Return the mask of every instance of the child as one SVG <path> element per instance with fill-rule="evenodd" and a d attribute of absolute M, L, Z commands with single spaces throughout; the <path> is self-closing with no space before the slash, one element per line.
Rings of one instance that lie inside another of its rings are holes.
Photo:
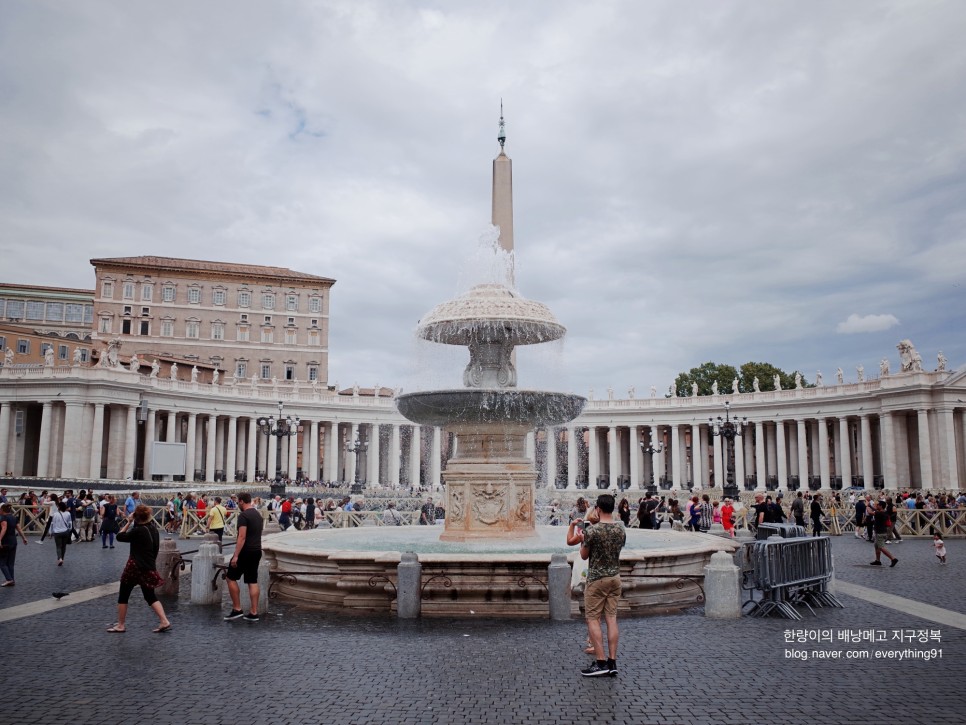
<path fill-rule="evenodd" d="M 946 565 L 946 551 L 944 543 L 937 532 L 934 536 L 934 544 L 936 556 L 939 558 L 941 564 Z"/>

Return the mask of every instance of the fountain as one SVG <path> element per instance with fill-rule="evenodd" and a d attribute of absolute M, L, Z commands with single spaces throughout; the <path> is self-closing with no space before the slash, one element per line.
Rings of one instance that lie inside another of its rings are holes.
<path fill-rule="evenodd" d="M 403 551 L 417 554 L 421 569 L 420 588 L 422 616 L 548 616 L 548 564 L 553 553 L 566 553 L 572 562 L 577 550 L 565 545 L 565 528 L 537 525 L 535 504 L 536 466 L 526 452 L 525 439 L 536 427 L 562 425 L 579 416 L 587 400 L 575 395 L 517 388 L 514 347 L 556 341 L 566 333 L 545 305 L 526 299 L 512 288 L 512 274 L 507 281 L 478 284 L 461 296 L 438 305 L 419 321 L 417 337 L 435 343 L 468 347 L 470 357 L 463 374 L 463 388 L 421 391 L 396 397 L 398 412 L 417 425 L 438 426 L 455 436 L 455 446 L 442 474 L 446 490 L 446 515 L 441 534 L 438 527 L 367 527 L 287 533 L 268 537 L 264 547 L 276 577 L 275 594 L 304 606 L 352 611 L 394 611 L 397 570 Z M 679 610 L 702 601 L 699 577 L 714 551 L 735 549 L 731 540 L 687 532 L 629 530 L 622 557 L 623 611 L 648 613 Z M 499 244 L 513 236 L 507 228 L 509 196 L 508 160 L 503 151 L 494 163 L 494 221 L 501 221 Z M 571 610 L 579 613 L 579 601 L 574 599 Z"/>

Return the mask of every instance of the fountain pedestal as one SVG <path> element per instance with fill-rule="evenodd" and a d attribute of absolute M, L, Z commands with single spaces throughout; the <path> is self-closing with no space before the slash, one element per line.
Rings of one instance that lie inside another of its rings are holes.
<path fill-rule="evenodd" d="M 538 475 L 533 462 L 525 456 L 525 438 L 532 428 L 519 424 L 464 424 L 445 428 L 447 432 L 456 433 L 456 455 L 448 461 L 443 477 L 446 487 L 446 513 L 444 531 L 439 538 L 444 541 L 460 541 L 497 538 L 510 539 L 535 537 L 534 490 Z"/>

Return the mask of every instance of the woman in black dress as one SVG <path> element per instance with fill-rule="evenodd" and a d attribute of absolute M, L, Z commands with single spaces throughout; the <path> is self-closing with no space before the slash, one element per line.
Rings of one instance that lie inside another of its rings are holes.
<path fill-rule="evenodd" d="M 108 548 L 108 542 L 111 544 L 109 548 L 114 549 L 115 535 L 118 531 L 117 513 L 118 509 L 115 499 L 113 495 L 108 495 L 104 500 L 101 505 L 99 513 L 101 518 L 101 524 L 100 531 L 102 542 L 102 548 Z"/>
<path fill-rule="evenodd" d="M 156 588 L 163 585 L 164 581 L 156 570 L 156 559 L 160 545 L 160 535 L 152 519 L 151 509 L 143 504 L 136 507 L 133 515 L 117 535 L 117 541 L 130 543 L 130 554 L 121 576 L 118 600 L 118 620 L 107 631 L 113 633 L 122 633 L 126 631 L 126 617 L 129 598 L 135 587 L 140 587 L 143 597 L 158 617 L 159 625 L 152 632 L 161 633 L 171 631 L 171 625 L 155 592 Z"/>
<path fill-rule="evenodd" d="M 820 494 L 815 494 L 812 499 L 810 506 L 810 517 L 812 521 L 813 529 L 813 536 L 819 536 L 824 528 L 822 522 L 824 514 L 821 503 L 821 498 Z"/>

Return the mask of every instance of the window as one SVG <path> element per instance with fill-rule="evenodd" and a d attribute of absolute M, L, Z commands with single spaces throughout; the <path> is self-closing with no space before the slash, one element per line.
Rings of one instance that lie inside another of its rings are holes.
<path fill-rule="evenodd" d="M 84 324 L 92 324 L 93 320 L 93 304 L 83 305 L 83 320 Z"/>
<path fill-rule="evenodd" d="M 263 309 L 274 309 L 275 305 L 275 295 L 272 293 L 266 293 L 262 295 L 262 305 Z"/>
<path fill-rule="evenodd" d="M 288 317 L 287 320 L 287 325 L 291 326 L 295 324 L 295 318 L 293 317 Z"/>
<path fill-rule="evenodd" d="M 131 319 L 123 319 L 121 323 L 121 334 L 131 334 Z"/>
<path fill-rule="evenodd" d="M 318 327 L 318 322 L 319 322 L 317 318 L 312 318 L 310 322 L 312 327 Z"/>
<path fill-rule="evenodd" d="M 237 340 L 241 342 L 248 342 L 250 339 L 250 334 L 248 326 L 239 326 L 237 330 Z"/>
<path fill-rule="evenodd" d="M 109 317 L 101 317 L 99 321 L 99 326 L 98 331 L 101 333 L 108 333 L 112 332 L 112 319 Z"/>
<path fill-rule="evenodd" d="M 122 293 L 123 299 L 134 299 L 134 294 L 135 286 L 133 282 L 124 282 L 122 288 Z"/>
<path fill-rule="evenodd" d="M 292 294 L 286 296 L 286 310 L 293 311 L 297 311 L 298 307 L 298 299 L 297 295 L 290 295 Z"/>
<path fill-rule="evenodd" d="M 285 345 L 296 345 L 297 335 L 297 331 L 293 329 L 286 329 L 285 334 Z"/>
<path fill-rule="evenodd" d="M 251 306 L 251 293 L 248 291 L 238 291 L 238 307 L 246 308 Z"/>
<path fill-rule="evenodd" d="M 174 324 L 173 320 L 167 319 L 161 321 L 161 337 L 173 337 L 174 331 Z"/>
<path fill-rule="evenodd" d="M 41 354 L 45 356 L 46 356 L 47 350 L 51 350 L 53 349 L 53 345 L 49 343 L 42 343 L 41 346 Z"/>
<path fill-rule="evenodd" d="M 23 301 L 15 300 L 8 300 L 7 305 L 7 317 L 11 319 L 22 319 L 24 314 L 24 305 Z"/>
<path fill-rule="evenodd" d="M 6 350 L 6 340 L 4 336 L 0 336 L 0 352 L 2 352 Z"/>
<path fill-rule="evenodd" d="M 313 313 L 317 313 L 321 312 L 322 306 L 322 302 L 321 298 L 317 297 L 312 297 L 309 301 L 309 311 Z"/>
<path fill-rule="evenodd" d="M 139 334 L 142 336 L 150 336 L 150 322 L 146 320 L 141 320 L 139 327 Z"/>
<path fill-rule="evenodd" d="M 123 314 L 129 317 L 132 313 L 132 306 L 127 306 L 127 305 L 123 307 Z"/>
<path fill-rule="evenodd" d="M 174 302 L 175 298 L 176 290 L 173 285 L 166 285 L 162 287 L 162 302 Z"/>
<path fill-rule="evenodd" d="M 26 304 L 26 320 L 44 320 L 45 305 L 43 302 L 33 301 L 28 301 Z"/>
<path fill-rule="evenodd" d="M 295 377 L 295 368 L 294 364 L 287 363 L 285 366 L 285 380 L 292 381 Z"/>
<path fill-rule="evenodd" d="M 320 339 L 318 331 L 310 330 L 308 336 L 308 345 L 313 346 L 320 346 Z"/>
<path fill-rule="evenodd" d="M 68 346 L 62 344 L 58 346 L 58 359 L 63 360 L 67 360 L 69 353 Z"/>
<path fill-rule="evenodd" d="M 58 303 L 51 302 L 46 305 L 46 321 L 62 322 L 64 317 L 64 307 L 63 303 L 56 302 Z"/>
<path fill-rule="evenodd" d="M 200 321 L 196 320 L 188 320 L 186 323 L 186 330 L 185 334 L 186 338 L 197 339 L 200 335 Z"/>
<path fill-rule="evenodd" d="M 235 375 L 238 378 L 247 378 L 247 366 L 246 362 L 242 361 L 236 362 Z"/>
<path fill-rule="evenodd" d="M 30 341 L 25 339 L 18 339 L 17 350 L 17 354 L 29 354 L 30 350 Z"/>
<path fill-rule="evenodd" d="M 0 318 L 4 317 L 5 315 L 5 303 L 6 303 L 5 299 L 1 298 L 0 299 Z"/>
<path fill-rule="evenodd" d="M 214 305 L 218 305 L 220 306 L 225 305 L 226 297 L 225 290 L 221 289 L 217 289 L 213 291 L 212 300 Z"/>
<path fill-rule="evenodd" d="M 241 323 L 242 322 L 248 322 L 248 314 L 243 312 L 240 316 Z"/>
<path fill-rule="evenodd" d="M 80 348 L 80 362 L 88 362 L 90 355 L 89 350 L 85 348 Z"/>
<path fill-rule="evenodd" d="M 81 304 L 66 304 L 66 310 L 65 321 L 69 323 L 82 323 L 88 318 L 85 306 Z"/>
<path fill-rule="evenodd" d="M 273 328 L 262 328 L 261 335 L 261 343 L 273 343 Z"/>
<path fill-rule="evenodd" d="M 201 298 L 201 287 L 190 287 L 188 291 L 188 300 L 189 304 L 200 304 Z"/>
<path fill-rule="evenodd" d="M 225 328 L 224 323 L 220 322 L 213 322 L 211 325 L 211 339 L 216 340 L 223 340 Z"/>
<path fill-rule="evenodd" d="M 261 378 L 266 380 L 271 378 L 271 363 L 262 363 L 260 367 Z"/>
<path fill-rule="evenodd" d="M 114 291 L 114 285 L 113 281 L 104 281 L 102 284 L 102 297 L 108 299 L 112 299 Z"/>
<path fill-rule="evenodd" d="M 141 315 L 144 316 L 150 316 L 150 308 L 148 307 L 142 307 L 141 310 Z"/>
<path fill-rule="evenodd" d="M 143 284 L 141 291 L 141 300 L 147 302 L 152 301 L 153 291 L 153 285 L 147 284 Z"/>
<path fill-rule="evenodd" d="M 267 315 L 263 317 L 264 321 L 264 324 L 269 325 L 273 324 L 272 323 L 272 316 L 268 315 Z"/>
<path fill-rule="evenodd" d="M 308 380 L 311 382 L 317 381 L 319 378 L 318 374 L 319 370 L 317 365 L 313 365 L 309 364 L 307 371 Z"/>

